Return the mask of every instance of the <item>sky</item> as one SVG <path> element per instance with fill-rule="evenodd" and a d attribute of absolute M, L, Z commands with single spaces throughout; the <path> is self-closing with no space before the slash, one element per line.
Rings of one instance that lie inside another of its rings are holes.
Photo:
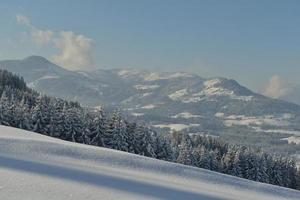
<path fill-rule="evenodd" d="M 2 0 L 0 6 L 0 59 L 21 59 L 31 55 L 40 55 L 70 70 L 88 70 L 98 68 L 133 68 L 160 71 L 185 71 L 197 73 L 204 77 L 223 77 L 232 78 L 255 91 L 260 91 L 265 94 L 276 98 L 286 94 L 295 86 L 300 84 L 299 76 L 300 72 L 300 1 L 295 0 L 192 0 L 65 0 Z"/>

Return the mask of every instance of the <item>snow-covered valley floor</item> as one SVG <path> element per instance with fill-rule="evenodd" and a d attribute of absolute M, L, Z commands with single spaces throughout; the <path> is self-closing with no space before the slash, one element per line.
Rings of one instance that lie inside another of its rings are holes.
<path fill-rule="evenodd" d="M 293 190 L 259 183 L 187 166 L 157 160 L 108 149 L 72 143 L 25 131 L 0 125 L 0 200 L 37 200 L 68 199 L 77 200 L 121 199 L 181 199 L 186 200 L 191 199 L 212 200 L 235 199 L 239 200 L 258 199 L 266 200 L 285 199 L 300 199 L 300 192 Z"/>

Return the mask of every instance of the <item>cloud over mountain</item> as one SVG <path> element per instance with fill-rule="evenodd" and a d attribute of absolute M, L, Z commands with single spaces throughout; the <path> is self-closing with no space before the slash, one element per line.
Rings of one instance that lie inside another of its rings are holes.
<path fill-rule="evenodd" d="M 53 31 L 49 30 L 43 30 L 38 28 L 33 25 L 32 24 L 30 20 L 27 16 L 21 15 L 17 15 L 16 18 L 18 23 L 24 25 L 30 29 L 32 40 L 37 44 L 41 45 L 45 44 L 49 44 L 53 38 Z"/>
<path fill-rule="evenodd" d="M 92 68 L 93 63 L 92 44 L 92 39 L 86 36 L 80 34 L 78 35 L 71 31 L 61 31 L 57 32 L 50 30 L 46 30 L 40 29 L 33 25 L 28 17 L 23 15 L 16 15 L 16 19 L 18 23 L 24 25 L 29 29 L 31 36 L 32 41 L 36 44 L 41 45 L 48 45 L 53 48 L 53 47 L 59 52 L 52 56 L 54 63 L 61 65 L 70 70 L 86 70 Z"/>
<path fill-rule="evenodd" d="M 59 53 L 57 55 L 53 56 L 53 60 L 58 64 L 63 66 L 67 66 L 70 70 L 82 69 L 82 67 L 86 66 L 90 66 L 93 64 L 91 48 L 92 44 L 92 39 L 82 35 L 75 35 L 73 32 L 69 31 L 61 31 L 60 34 L 59 38 L 55 40 L 55 46 L 59 49 Z"/>
<path fill-rule="evenodd" d="M 273 75 L 270 79 L 266 86 L 265 87 L 263 93 L 265 95 L 274 98 L 279 98 L 284 96 L 288 94 L 291 90 L 283 79 L 278 75 Z"/>

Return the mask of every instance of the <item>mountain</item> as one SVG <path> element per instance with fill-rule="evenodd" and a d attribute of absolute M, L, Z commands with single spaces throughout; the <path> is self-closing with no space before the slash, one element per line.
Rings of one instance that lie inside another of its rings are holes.
<path fill-rule="evenodd" d="M 300 105 L 300 85 L 295 85 L 297 86 L 292 87 L 288 93 L 281 97 L 281 98 L 288 101 L 293 102 Z"/>
<path fill-rule="evenodd" d="M 69 71 L 50 62 L 44 58 L 37 56 L 32 56 L 21 60 L 12 60 L 0 61 L 0 67 L 21 75 L 31 87 L 43 93 L 71 100 L 76 100 L 87 106 L 103 106 L 109 109 L 117 107 L 122 108 L 130 118 L 150 124 L 158 130 L 177 131 L 210 135 L 241 144 L 250 144 L 256 146 L 262 146 L 273 152 L 274 151 L 288 152 L 290 154 L 296 154 L 299 150 L 293 146 L 300 143 L 300 106 L 289 102 L 269 98 L 251 91 L 234 80 L 219 77 L 215 78 L 203 78 L 197 75 L 183 72 L 168 72 L 162 73 L 131 69 L 96 70 L 87 72 L 81 71 Z"/>
<path fill-rule="evenodd" d="M 40 56 L 31 56 L 22 60 L 12 60 L 0 61 L 0 68 L 13 72 L 23 77 L 30 87 L 35 89 L 43 93 L 65 98 L 71 100 L 76 100 L 82 102 L 86 101 L 86 98 L 82 98 L 81 96 L 87 96 L 91 99 L 99 99 L 98 91 L 94 89 L 98 83 L 90 79 L 79 73 L 66 70 L 52 63 L 46 59 Z"/>
<path fill-rule="evenodd" d="M 0 126 L 0 170 L 1 174 L 0 185 L 0 196 L 1 200 L 24 199 L 37 199 L 41 200 L 56 199 L 135 199 L 197 199 L 210 200 L 241 199 L 288 200 L 299 199 L 300 195 L 299 191 L 284 188 L 250 181 L 197 168 L 167 162 L 127 153 L 103 148 L 73 143 L 52 138 L 31 132 L 4 126 Z"/>

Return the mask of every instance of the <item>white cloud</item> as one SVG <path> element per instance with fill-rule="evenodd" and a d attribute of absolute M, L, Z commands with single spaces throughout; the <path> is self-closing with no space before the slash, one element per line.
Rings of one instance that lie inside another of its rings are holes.
<path fill-rule="evenodd" d="M 53 36 L 53 32 L 49 30 L 43 30 L 39 29 L 32 25 L 30 19 L 27 17 L 23 15 L 16 15 L 16 18 L 17 22 L 30 28 L 31 33 L 31 37 L 33 41 L 37 44 L 41 45 L 43 44 L 47 44 L 51 42 Z"/>
<path fill-rule="evenodd" d="M 60 32 L 60 37 L 56 40 L 55 41 L 55 45 L 59 50 L 59 54 L 55 55 L 53 58 L 56 63 L 63 66 L 67 67 L 72 70 L 78 70 L 84 68 L 91 67 L 93 63 L 91 49 L 92 39 L 82 35 L 75 35 L 73 32 L 69 31 L 64 31 Z"/>
<path fill-rule="evenodd" d="M 54 62 L 68 69 L 73 70 L 85 70 L 91 67 L 93 63 L 92 54 L 92 39 L 89 38 L 83 35 L 77 35 L 70 31 L 60 31 L 58 34 L 50 30 L 43 30 L 36 27 L 32 24 L 29 18 L 23 15 L 16 15 L 17 22 L 29 28 L 31 36 L 33 42 L 39 45 L 50 45 L 58 49 L 58 54 L 54 55 L 53 58 Z"/>
<path fill-rule="evenodd" d="M 29 18 L 23 15 L 16 15 L 17 22 L 24 25 L 29 26 L 31 26 L 31 22 L 30 22 Z"/>
<path fill-rule="evenodd" d="M 282 97 L 286 95 L 290 92 L 290 88 L 288 87 L 286 83 L 281 77 L 277 75 L 273 75 L 270 79 L 268 83 L 265 87 L 263 93 L 265 95 L 274 98 L 278 98 Z"/>
<path fill-rule="evenodd" d="M 31 35 L 34 42 L 38 44 L 47 44 L 51 42 L 53 36 L 53 32 L 49 30 L 42 30 L 36 29 L 32 29 L 31 31 Z"/>

